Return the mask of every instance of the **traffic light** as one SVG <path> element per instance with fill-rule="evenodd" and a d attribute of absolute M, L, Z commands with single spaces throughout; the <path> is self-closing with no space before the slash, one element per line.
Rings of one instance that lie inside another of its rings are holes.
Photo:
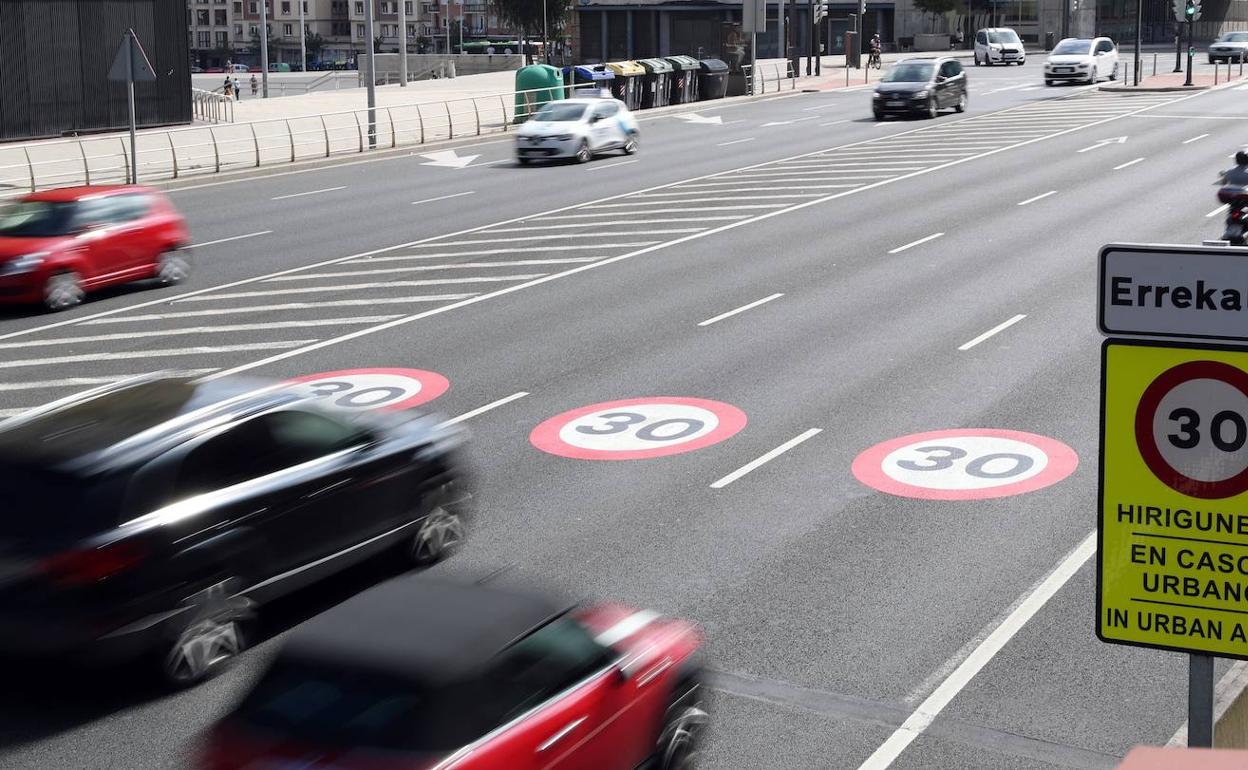
<path fill-rule="evenodd" d="M 1201 13 L 1201 9 L 1200 0 L 1185 0 L 1185 5 L 1184 9 L 1185 21 L 1193 22 L 1199 20 Z"/>
<path fill-rule="evenodd" d="M 815 8 L 814 21 L 816 25 L 823 21 L 828 16 L 828 7 L 826 2 L 818 2 Z"/>
<path fill-rule="evenodd" d="M 1072 13 L 1077 13 L 1079 9 L 1079 0 L 1071 0 L 1071 7 Z"/>

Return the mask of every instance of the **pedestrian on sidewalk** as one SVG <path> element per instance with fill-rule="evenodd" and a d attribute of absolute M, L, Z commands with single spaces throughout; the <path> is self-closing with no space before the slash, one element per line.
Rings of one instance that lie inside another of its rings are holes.
<path fill-rule="evenodd" d="M 223 94 L 227 97 L 232 97 L 232 82 L 229 75 L 226 75 L 223 87 Z"/>
<path fill-rule="evenodd" d="M 239 81 L 236 75 L 233 80 L 233 88 L 234 92 L 235 100 L 241 99 L 241 89 Z"/>
<path fill-rule="evenodd" d="M 253 73 L 250 79 L 250 86 L 253 97 L 257 96 L 258 92 L 259 84 L 256 75 Z"/>

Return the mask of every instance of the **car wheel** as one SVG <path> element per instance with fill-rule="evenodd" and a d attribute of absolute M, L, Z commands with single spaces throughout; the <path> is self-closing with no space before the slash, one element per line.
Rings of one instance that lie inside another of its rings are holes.
<path fill-rule="evenodd" d="M 884 117 L 883 113 L 879 111 L 873 111 L 873 115 L 874 121 L 878 122 L 883 121 Z"/>
<path fill-rule="evenodd" d="M 927 106 L 926 113 L 929 118 L 935 118 L 938 116 L 939 112 L 938 104 L 934 96 L 933 97 L 929 97 Z"/>
<path fill-rule="evenodd" d="M 638 134 L 635 132 L 630 132 L 622 149 L 625 155 L 632 155 L 638 152 Z"/>
<path fill-rule="evenodd" d="M 577 150 L 575 156 L 576 163 L 585 163 L 592 159 L 592 154 L 587 141 L 583 140 Z"/>
<path fill-rule="evenodd" d="M 43 301 L 45 306 L 49 311 L 56 312 L 75 306 L 81 302 L 84 295 L 78 274 L 73 271 L 64 271 L 52 275 L 45 284 Z"/>
<path fill-rule="evenodd" d="M 156 276 L 158 281 L 163 285 L 174 285 L 182 283 L 190 274 L 190 261 L 180 249 L 162 253 L 158 259 Z"/>
<path fill-rule="evenodd" d="M 1090 85 L 1096 84 L 1098 81 L 1098 74 L 1094 66 L 1089 74 L 1087 82 Z"/>
<path fill-rule="evenodd" d="M 677 684 L 672 702 L 665 715 L 663 727 L 658 741 L 657 766 L 659 770 L 690 770 L 697 766 L 703 735 L 710 717 L 704 709 L 703 688 L 696 678 L 688 678 Z"/>
<path fill-rule="evenodd" d="M 416 533 L 409 541 L 406 547 L 406 560 L 417 567 L 426 567 L 443 559 L 462 543 L 466 535 L 465 523 L 461 514 L 462 505 L 468 500 L 468 495 L 455 492 L 455 485 L 447 484 L 434 494 L 431 507 L 421 520 Z"/>
<path fill-rule="evenodd" d="M 207 587 L 186 600 L 184 613 L 187 617 L 170 635 L 160 649 L 159 670 L 166 684 L 180 688 L 190 687 L 217 674 L 246 648 L 244 623 L 251 613 L 251 602 L 237 593 L 243 582 L 237 578 L 226 578 Z"/>
<path fill-rule="evenodd" d="M 1055 86 L 1054 85 L 1054 81 L 1050 79 L 1046 79 L 1045 81 L 1045 85 L 1049 87 Z"/>
<path fill-rule="evenodd" d="M 964 113 L 968 105 L 968 96 L 964 90 L 960 95 L 957 103 L 954 108 L 956 113 Z"/>

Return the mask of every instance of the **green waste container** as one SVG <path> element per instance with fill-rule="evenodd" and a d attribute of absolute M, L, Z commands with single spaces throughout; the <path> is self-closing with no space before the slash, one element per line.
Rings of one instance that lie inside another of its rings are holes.
<path fill-rule="evenodd" d="M 691 103 L 698 100 L 698 75 L 700 68 L 698 60 L 690 56 L 680 55 L 665 58 L 673 67 L 673 71 L 669 77 L 669 104 L 675 104 Z"/>
<path fill-rule="evenodd" d="M 607 63 L 607 68 L 614 74 L 614 78 L 611 82 L 612 95 L 624 103 L 628 109 L 635 110 L 640 108 L 643 88 L 643 80 L 646 72 L 644 68 L 635 62 L 631 61 L 611 62 Z"/>
<path fill-rule="evenodd" d="M 563 98 L 563 80 L 561 70 L 553 66 L 542 64 L 536 64 L 520 68 L 515 74 L 515 102 L 514 123 L 523 123 L 545 104 Z"/>
<path fill-rule="evenodd" d="M 636 61 L 644 70 L 641 104 L 642 109 L 666 106 L 670 103 L 670 88 L 669 83 L 674 69 L 671 63 L 665 59 L 659 58 L 649 58 Z"/>

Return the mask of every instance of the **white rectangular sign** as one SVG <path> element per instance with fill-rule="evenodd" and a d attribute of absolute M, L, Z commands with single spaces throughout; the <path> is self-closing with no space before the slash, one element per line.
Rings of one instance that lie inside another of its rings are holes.
<path fill-rule="evenodd" d="M 1110 244 L 1101 249 L 1099 261 L 1098 325 L 1103 334 L 1114 336 L 1177 337 L 1248 341 L 1248 248 L 1156 245 L 1152 244 Z"/>
<path fill-rule="evenodd" d="M 743 0 L 742 19 L 742 31 L 747 34 L 752 33 L 765 33 L 767 28 L 766 17 L 767 4 L 766 0 Z"/>

